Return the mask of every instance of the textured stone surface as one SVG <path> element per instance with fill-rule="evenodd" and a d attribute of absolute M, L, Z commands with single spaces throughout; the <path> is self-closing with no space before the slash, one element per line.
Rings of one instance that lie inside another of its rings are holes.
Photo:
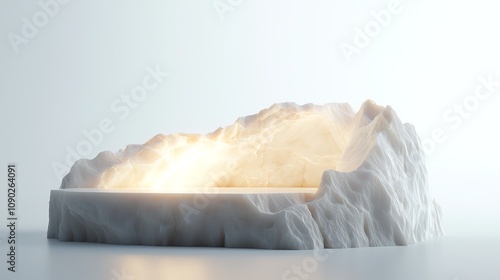
<path fill-rule="evenodd" d="M 233 125 L 204 136 L 196 135 L 158 135 L 143 145 L 132 145 L 117 153 L 102 152 L 94 160 L 79 160 L 64 179 L 60 190 L 51 191 L 48 237 L 68 241 L 83 241 L 125 244 L 244 247 L 278 249 L 340 248 L 370 246 L 407 245 L 442 234 L 440 207 L 430 198 L 422 146 L 412 125 L 402 123 L 390 107 L 381 107 L 368 100 L 356 114 L 348 104 L 310 105 L 278 104 L 255 115 L 240 119 Z M 290 192 L 251 194 L 256 191 L 247 187 L 280 188 L 303 188 L 305 194 Z M 248 188 L 250 194 L 212 191 L 221 188 L 226 191 L 232 187 Z M 139 191 L 117 192 L 118 188 L 139 188 Z M 195 187 L 206 186 L 205 194 L 197 194 Z M 310 187 L 317 187 L 316 195 L 310 196 Z M 157 189 L 161 193 L 152 193 L 150 189 Z"/>

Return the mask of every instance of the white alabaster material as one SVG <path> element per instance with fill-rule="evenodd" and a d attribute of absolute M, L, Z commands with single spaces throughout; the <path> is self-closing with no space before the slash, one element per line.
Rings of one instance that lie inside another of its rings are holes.
<path fill-rule="evenodd" d="M 258 114 L 239 119 L 235 124 L 206 135 L 158 135 L 143 145 L 131 145 L 117 153 L 103 152 L 91 160 L 78 160 L 63 181 L 60 189 L 51 192 L 48 237 L 66 241 L 82 241 L 121 244 L 239 247 L 274 249 L 304 249 L 402 245 L 418 242 L 442 234 L 440 208 L 429 195 L 424 156 L 420 141 L 412 125 L 402 123 L 392 109 L 367 101 L 356 114 L 348 104 L 308 105 L 300 106 L 290 103 L 274 105 Z"/>

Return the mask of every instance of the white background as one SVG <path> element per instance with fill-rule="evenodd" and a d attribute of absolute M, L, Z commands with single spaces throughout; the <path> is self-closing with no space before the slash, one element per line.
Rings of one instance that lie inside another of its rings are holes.
<path fill-rule="evenodd" d="M 0 75 L 0 166 L 5 169 L 8 162 L 16 162 L 19 167 L 20 229 L 42 232 L 47 227 L 49 191 L 59 187 L 61 178 L 53 169 L 54 163 L 66 164 L 68 149 L 75 149 L 85 138 L 83 131 L 97 129 L 102 119 L 111 119 L 114 129 L 85 157 L 92 158 L 102 150 L 116 151 L 132 143 L 143 143 L 156 134 L 181 132 L 206 133 L 234 122 L 238 117 L 253 114 L 277 102 L 316 103 L 349 102 L 356 111 L 364 100 L 372 99 L 379 104 L 392 106 L 403 121 L 414 124 L 422 139 L 428 139 L 435 129 L 442 129 L 447 137 L 427 156 L 431 191 L 443 209 L 446 236 L 500 237 L 499 175 L 498 164 L 499 157 L 498 108 L 500 104 L 500 87 L 457 124 L 443 120 L 443 114 L 469 98 L 480 84 L 479 76 L 488 77 L 500 82 L 500 7 L 497 1 L 401 0 L 399 12 L 392 15 L 388 23 L 348 60 L 340 48 L 343 43 L 355 46 L 356 28 L 365 29 L 374 19 L 372 13 L 387 9 L 389 1 L 214 1 L 210 0 L 158 1 L 74 1 L 59 6 L 59 10 L 23 44 L 14 47 L 10 39 L 13 33 L 23 37 L 24 16 L 30 21 L 43 10 L 37 1 L 15 1 L 1 0 L 0 5 Z M 170 75 L 124 118 L 112 110 L 112 104 L 141 84 L 148 68 L 157 66 Z M 232 8 L 221 15 L 214 7 L 214 3 L 228 3 Z M 6 190 L 0 193 L 0 209 L 5 209 Z M 6 171 L 0 171 L 0 180 L 6 182 Z M 5 220 L 5 211 L 0 210 L 0 219 Z"/>

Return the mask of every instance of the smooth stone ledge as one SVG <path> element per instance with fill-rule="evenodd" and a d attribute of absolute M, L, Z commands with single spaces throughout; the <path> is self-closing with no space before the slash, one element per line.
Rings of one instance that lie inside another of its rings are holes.
<path fill-rule="evenodd" d="M 93 242 L 115 244 L 145 245 L 226 247 L 278 249 L 306 249 L 323 248 L 322 236 L 306 204 L 316 195 L 317 188 L 205 188 L 176 192 L 167 192 L 160 190 L 104 189 L 66 189 L 52 190 L 50 197 L 48 238 L 66 241 Z"/>

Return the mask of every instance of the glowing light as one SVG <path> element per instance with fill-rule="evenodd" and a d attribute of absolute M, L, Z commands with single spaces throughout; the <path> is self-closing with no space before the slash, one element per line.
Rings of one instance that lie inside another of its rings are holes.
<path fill-rule="evenodd" d="M 306 105 L 301 106 L 291 103 L 277 104 L 254 115 L 238 119 L 234 124 L 205 135 L 189 134 L 157 135 L 143 145 L 131 145 L 115 154 L 108 152 L 87 163 L 88 167 L 97 170 L 103 170 L 96 179 L 85 182 L 68 181 L 62 183 L 67 187 L 165 189 L 175 192 L 191 188 L 210 187 L 241 187 L 318 188 L 324 170 L 350 171 L 355 170 L 368 154 L 374 141 L 368 135 L 379 128 L 368 125 L 373 119 L 385 115 L 380 113 L 385 109 L 369 101 L 364 104 L 362 109 L 356 114 L 348 104 Z M 70 184 L 84 184 L 77 187 Z"/>

